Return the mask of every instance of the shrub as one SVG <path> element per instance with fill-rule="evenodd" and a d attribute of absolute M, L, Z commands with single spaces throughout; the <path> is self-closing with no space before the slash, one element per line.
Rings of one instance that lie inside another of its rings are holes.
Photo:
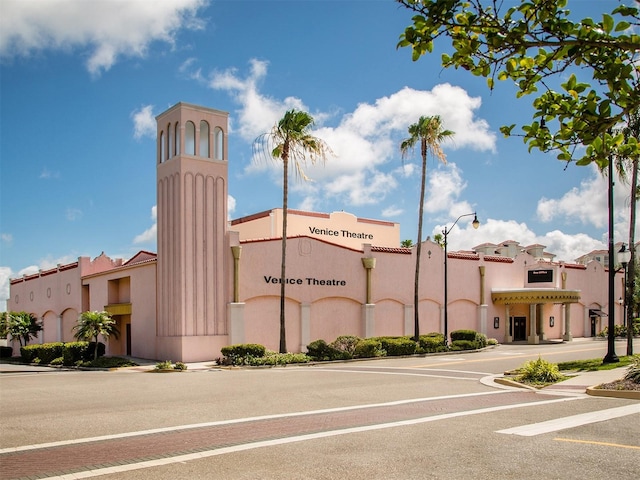
<path fill-rule="evenodd" d="M 520 374 L 518 378 L 521 381 L 537 384 L 550 383 L 556 382 L 564 377 L 560 372 L 557 364 L 554 364 L 542 359 L 539 357 L 537 360 L 529 361 L 524 364 L 524 366 L 519 369 Z"/>
<path fill-rule="evenodd" d="M 0 358 L 11 358 L 13 354 L 13 348 L 9 346 L 0 346 Z"/>
<path fill-rule="evenodd" d="M 63 357 L 58 357 L 54 359 L 48 364 L 55 366 L 59 366 L 63 365 Z"/>
<path fill-rule="evenodd" d="M 487 341 L 487 345 L 497 345 L 500 343 L 494 338 L 489 338 Z"/>
<path fill-rule="evenodd" d="M 86 360 L 93 360 L 95 356 L 94 354 L 95 350 L 95 347 L 96 343 L 94 342 L 89 342 L 85 357 L 83 358 Z M 99 341 L 98 346 L 98 353 L 97 357 L 101 357 L 105 355 L 106 349 L 105 344 Z"/>
<path fill-rule="evenodd" d="M 408 337 L 379 337 L 382 349 L 385 351 L 387 356 L 394 356 L 411 355 L 415 353 L 418 345 L 416 342 Z"/>
<path fill-rule="evenodd" d="M 446 350 L 446 348 L 443 334 L 434 332 L 428 334 L 420 336 L 418 342 L 418 346 L 417 353 L 432 353 Z"/>
<path fill-rule="evenodd" d="M 173 368 L 173 364 L 171 360 L 167 360 L 159 362 L 154 366 L 155 370 L 172 370 Z"/>
<path fill-rule="evenodd" d="M 327 344 L 324 340 L 320 339 L 310 343 L 307 347 L 307 354 L 312 360 L 323 361 L 344 360 L 352 358 L 352 354 L 346 351 L 341 350 L 333 346 L 333 344 Z"/>
<path fill-rule="evenodd" d="M 95 368 L 114 368 L 134 366 L 138 366 L 139 365 L 125 358 L 117 357 L 103 357 L 98 358 L 94 360 L 81 360 L 76 362 L 76 366 L 82 367 Z"/>
<path fill-rule="evenodd" d="M 640 355 L 633 355 L 633 361 L 624 377 L 626 380 L 630 380 L 636 383 L 640 384 Z"/>
<path fill-rule="evenodd" d="M 454 351 L 469 350 L 474 350 L 478 347 L 475 341 L 465 340 L 453 340 L 450 345 L 450 349 Z"/>
<path fill-rule="evenodd" d="M 183 371 L 188 369 L 186 368 L 188 368 L 186 364 L 182 362 L 176 362 L 173 367 L 174 367 L 174 369 Z"/>
<path fill-rule="evenodd" d="M 227 346 L 222 348 L 221 351 L 227 363 L 233 365 L 239 365 L 244 364 L 247 357 L 261 357 L 265 355 L 266 349 L 263 345 L 255 344 L 234 344 L 236 345 Z"/>
<path fill-rule="evenodd" d="M 29 345 L 21 348 L 21 355 L 24 361 L 28 363 L 35 363 L 35 358 L 39 359 L 38 363 L 48 364 L 56 358 L 63 356 L 63 343 L 59 342 Z"/>
<path fill-rule="evenodd" d="M 307 363 L 312 359 L 304 353 L 286 353 L 282 354 L 268 350 L 263 357 L 247 357 L 247 365 L 256 366 L 271 366 L 292 364 L 299 363 Z"/>
<path fill-rule="evenodd" d="M 486 347 L 488 342 L 486 335 L 485 335 L 481 333 L 476 333 L 475 339 L 476 347 L 478 349 Z"/>
<path fill-rule="evenodd" d="M 450 335 L 452 342 L 459 340 L 465 340 L 473 342 L 476 341 L 477 332 L 473 330 L 464 330 L 460 330 L 452 331 Z"/>
<path fill-rule="evenodd" d="M 344 335 L 340 336 L 330 344 L 334 348 L 342 352 L 347 353 L 349 358 L 352 358 L 355 352 L 356 347 L 361 338 L 353 335 Z"/>
<path fill-rule="evenodd" d="M 386 353 L 383 349 L 380 341 L 374 338 L 370 338 L 368 339 L 362 339 L 357 345 L 354 353 L 354 357 L 359 358 L 367 358 L 380 357 L 385 355 Z"/>
<path fill-rule="evenodd" d="M 64 344 L 62 356 L 64 365 L 75 365 L 79 361 L 86 359 L 91 356 L 87 352 L 89 347 L 89 343 L 85 341 L 81 341 L 79 342 L 70 342 Z"/>

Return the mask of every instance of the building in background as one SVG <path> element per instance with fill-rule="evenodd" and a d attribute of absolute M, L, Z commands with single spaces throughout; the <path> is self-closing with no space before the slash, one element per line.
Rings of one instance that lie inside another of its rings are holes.
<path fill-rule="evenodd" d="M 110 259 L 103 254 L 93 260 L 83 257 L 74 263 L 11 280 L 8 310 L 31 312 L 44 323 L 38 342 L 72 341 L 72 328 L 82 310 L 107 310 L 117 322 L 121 336 L 108 342 L 108 354 L 188 362 L 219 358 L 222 346 L 238 343 L 258 343 L 277 351 L 279 340 L 281 209 L 275 209 L 227 222 L 228 171 L 227 144 L 228 113 L 180 102 L 157 117 L 157 189 L 158 253 L 141 251 L 128 261 Z M 288 232 L 286 320 L 287 344 L 291 351 L 304 351 L 307 344 L 316 339 L 334 340 L 339 335 L 377 336 L 413 334 L 414 308 L 420 308 L 420 332 L 444 332 L 444 252 L 441 246 L 427 239 L 422 248 L 419 304 L 413 305 L 415 248 L 401 248 L 398 223 L 358 218 L 346 212 L 322 213 L 290 210 Z M 501 342 L 523 341 L 534 344 L 547 340 L 594 336 L 606 326 L 608 273 L 604 265 L 594 259 L 586 264 L 555 262 L 543 245 L 521 246 L 511 239 L 497 244 L 482 244 L 470 251 L 448 252 L 447 332 L 471 328 Z M 615 299 L 622 296 L 622 272 L 617 275 Z M 622 323 L 623 306 L 616 306 L 616 323 Z"/>

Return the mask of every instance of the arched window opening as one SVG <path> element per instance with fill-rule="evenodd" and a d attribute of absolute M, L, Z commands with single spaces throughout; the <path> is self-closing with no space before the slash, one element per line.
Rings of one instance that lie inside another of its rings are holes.
<path fill-rule="evenodd" d="M 180 153 L 180 127 L 178 122 L 176 122 L 175 127 L 175 155 L 179 155 Z"/>
<path fill-rule="evenodd" d="M 159 137 L 159 143 L 158 148 L 159 146 L 159 163 L 162 163 L 165 159 L 165 146 L 164 133 L 165 132 L 161 131 Z"/>
<path fill-rule="evenodd" d="M 168 151 L 168 158 L 172 158 L 174 154 L 174 138 L 173 134 L 174 132 L 172 128 L 170 123 L 167 127 L 167 131 L 168 145 L 167 149 Z"/>
<path fill-rule="evenodd" d="M 200 121 L 200 133 L 199 152 L 199 156 L 209 158 L 210 156 L 210 150 L 209 146 L 210 142 L 209 137 L 209 124 L 205 121 Z"/>
<path fill-rule="evenodd" d="M 214 138 L 215 148 L 215 153 L 214 158 L 217 160 L 224 160 L 224 133 L 221 128 L 217 127 L 215 130 Z"/>
<path fill-rule="evenodd" d="M 195 126 L 192 121 L 188 121 L 185 125 L 185 154 L 190 155 L 195 155 Z"/>

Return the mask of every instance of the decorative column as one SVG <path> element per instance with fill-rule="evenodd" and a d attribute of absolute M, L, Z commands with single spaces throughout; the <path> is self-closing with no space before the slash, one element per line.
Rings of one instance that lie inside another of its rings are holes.
<path fill-rule="evenodd" d="M 362 262 L 363 266 L 366 270 L 366 304 L 371 304 L 371 298 L 372 284 L 371 279 L 372 269 L 374 269 L 376 264 L 376 257 L 366 257 L 362 258 Z"/>
<path fill-rule="evenodd" d="M 311 304 L 307 303 L 302 303 L 300 307 L 301 309 L 300 320 L 301 318 L 301 326 L 300 351 L 304 353 L 307 349 L 307 345 L 310 343 L 310 339 L 311 331 L 310 333 L 311 313 Z"/>
<path fill-rule="evenodd" d="M 372 269 L 375 268 L 376 261 L 375 257 L 366 257 L 361 259 L 363 266 L 366 270 L 366 302 L 363 306 L 363 328 L 364 338 L 369 338 L 375 336 L 375 305 L 371 303 L 372 281 L 371 279 Z"/>
<path fill-rule="evenodd" d="M 404 304 L 404 335 L 414 335 L 414 309 L 413 305 L 408 305 Z"/>
<path fill-rule="evenodd" d="M 510 321 L 511 323 L 510 314 L 510 304 L 506 304 L 504 324 L 505 334 L 505 343 L 509 343 L 513 342 L 513 324 L 511 327 L 511 332 L 510 329 Z"/>
<path fill-rule="evenodd" d="M 542 341 L 546 340 L 545 325 L 544 308 L 544 304 L 536 304 L 538 322 L 540 326 L 540 328 L 538 332 L 539 339 Z"/>
<path fill-rule="evenodd" d="M 241 254 L 242 247 L 238 245 L 239 246 L 233 246 L 231 247 L 234 260 L 234 268 L 233 297 L 233 302 L 238 304 L 239 300 L 239 262 Z"/>
<path fill-rule="evenodd" d="M 58 315 L 57 320 L 57 341 L 62 342 L 63 340 L 63 319 L 62 315 Z"/>
<path fill-rule="evenodd" d="M 537 304 L 530 304 L 529 309 L 529 314 L 530 330 L 528 340 L 528 344 L 539 344 L 539 338 L 536 331 L 537 315 Z"/>
<path fill-rule="evenodd" d="M 228 305 L 228 314 L 230 326 L 229 341 L 231 345 L 245 343 L 244 304 L 239 302 L 239 265 L 242 247 L 238 245 L 231 246 L 234 261 L 233 264 L 233 303 Z"/>
<path fill-rule="evenodd" d="M 487 313 L 488 307 L 485 301 L 485 266 L 479 266 L 480 280 L 480 294 L 478 311 L 479 328 L 479 332 L 483 334 L 487 335 Z"/>
<path fill-rule="evenodd" d="M 571 323 L 570 319 L 571 303 L 564 303 L 562 307 L 563 314 L 564 318 L 564 330 L 565 332 L 563 336 L 563 340 L 569 342 L 573 339 L 571 331 Z"/>

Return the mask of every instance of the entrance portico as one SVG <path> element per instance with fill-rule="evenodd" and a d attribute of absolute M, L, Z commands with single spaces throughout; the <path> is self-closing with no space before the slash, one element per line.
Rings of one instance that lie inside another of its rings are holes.
<path fill-rule="evenodd" d="M 505 331 L 504 335 L 506 343 L 512 343 L 514 339 L 519 340 L 516 330 L 518 326 L 518 333 L 522 332 L 521 328 L 527 329 L 522 322 L 527 320 L 522 317 L 511 317 L 512 306 L 519 305 L 528 305 L 529 309 L 528 328 L 528 334 L 526 339 L 529 344 L 537 344 L 542 340 L 546 340 L 542 318 L 542 309 L 545 304 L 561 304 L 564 323 L 564 333 L 562 337 L 563 341 L 571 341 L 572 337 L 569 304 L 580 302 L 580 291 L 574 290 L 544 289 L 507 289 L 505 290 L 493 290 L 491 296 L 494 304 L 505 306 L 505 320 L 504 325 Z"/>

